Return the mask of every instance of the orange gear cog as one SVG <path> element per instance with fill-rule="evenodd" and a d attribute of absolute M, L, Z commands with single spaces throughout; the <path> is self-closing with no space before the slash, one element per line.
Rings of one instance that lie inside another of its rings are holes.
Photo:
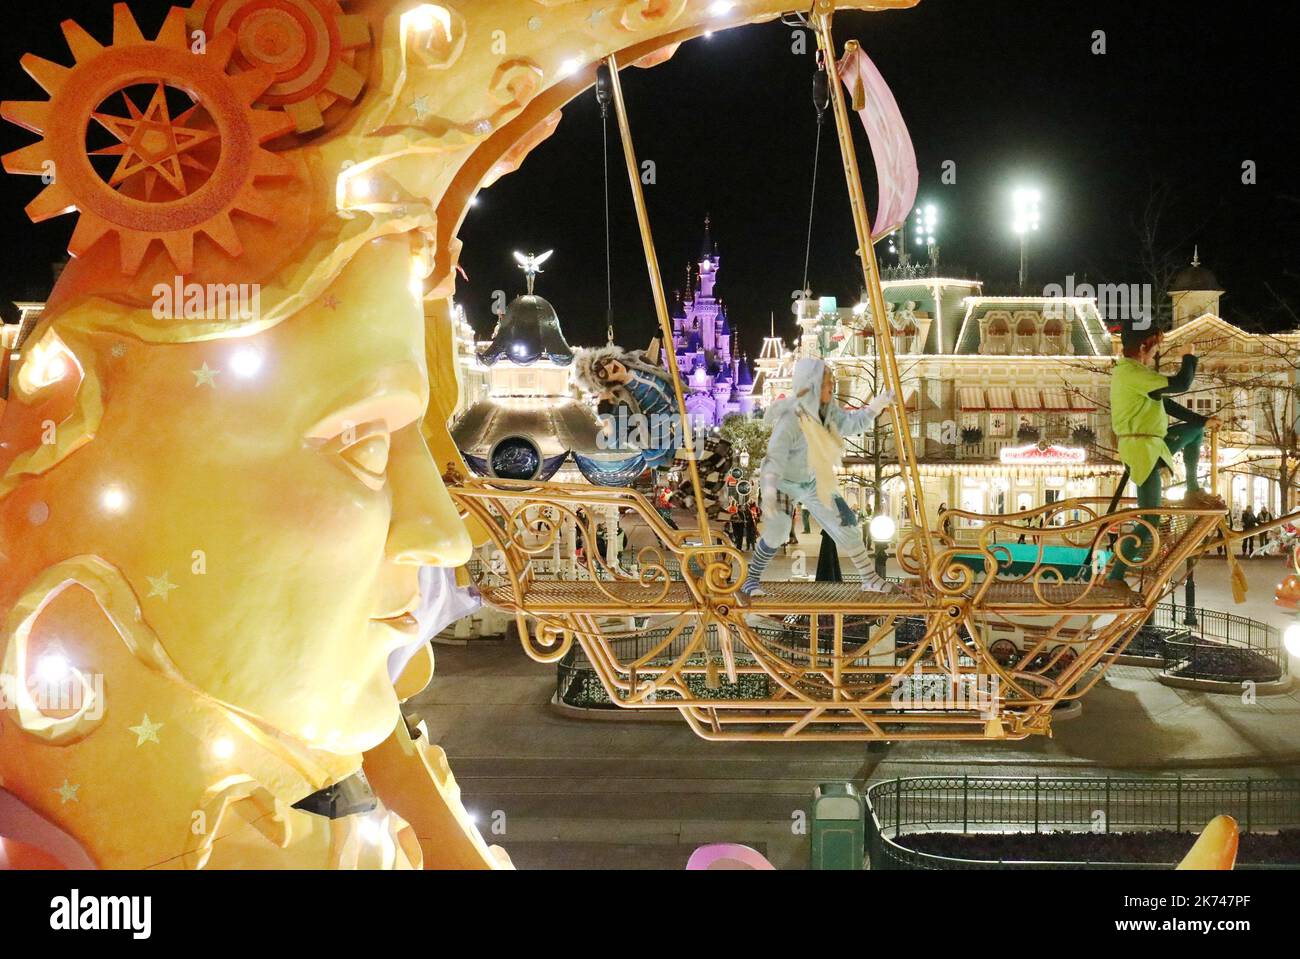
<path fill-rule="evenodd" d="M 228 69 L 235 73 L 259 67 L 271 71 L 275 80 L 258 99 L 259 105 L 282 111 L 292 117 L 298 134 L 316 131 L 327 126 L 325 111 L 335 104 L 355 102 L 365 84 L 365 75 L 357 69 L 357 53 L 370 45 L 369 24 L 364 16 L 345 14 L 338 0 L 196 0 L 188 16 L 189 27 L 213 35 L 229 29 L 237 37 L 236 50 Z"/>
<path fill-rule="evenodd" d="M 155 40 L 146 40 L 125 3 L 115 3 L 112 45 L 104 46 L 71 19 L 61 25 L 75 62 L 71 68 L 28 54 L 22 60 L 23 69 L 50 95 L 50 100 L 0 103 L 2 117 L 41 135 L 44 139 L 2 157 L 9 173 L 41 175 L 48 185 L 25 209 L 35 223 L 70 212 L 81 213 L 67 251 L 81 257 L 108 233 L 117 233 L 123 274 L 136 275 L 153 241 L 160 240 L 179 273 L 193 271 L 195 234 L 203 233 L 232 258 L 243 252 L 231 215 L 236 212 L 270 222 L 277 220 L 277 208 L 258 192 L 255 182 L 259 177 L 292 175 L 292 165 L 262 145 L 293 130 L 293 121 L 281 113 L 255 109 L 253 105 L 274 79 L 269 71 L 253 68 L 231 77 L 226 71 L 237 41 L 230 32 L 208 37 L 203 52 L 192 52 L 183 8 L 171 8 Z M 85 141 L 93 121 L 116 142 L 103 150 L 89 150 Z M 119 157 L 116 167 L 108 175 L 95 168 L 91 156 Z M 173 117 L 167 94 L 187 98 L 191 105 Z M 143 87 L 150 95 L 143 110 L 129 91 Z M 116 104 L 125 101 L 124 115 Z"/>

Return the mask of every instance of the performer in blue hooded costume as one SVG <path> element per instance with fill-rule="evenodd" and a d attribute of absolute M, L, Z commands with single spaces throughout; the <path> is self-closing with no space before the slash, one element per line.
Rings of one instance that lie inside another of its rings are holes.
<path fill-rule="evenodd" d="M 845 410 L 834 399 L 834 379 L 824 360 L 806 357 L 796 361 L 792 386 L 793 396 L 771 404 L 764 417 L 773 428 L 760 474 L 763 519 L 760 538 L 750 561 L 748 575 L 740 590 L 750 596 L 764 595 L 759 582 L 768 564 L 791 532 L 791 505 L 802 504 L 863 576 L 864 591 L 888 591 L 892 586 L 875 572 L 872 559 L 856 529 L 857 517 L 839 492 L 836 472 L 843 460 L 843 436 L 861 434 L 894 400 L 893 393 L 885 391 L 860 410 Z"/>
<path fill-rule="evenodd" d="M 589 457 L 576 457 L 583 472 L 593 482 L 609 485 L 626 485 L 619 479 L 625 473 L 628 483 L 646 470 L 672 466 L 679 443 L 680 419 L 671 380 L 667 371 L 650 363 L 642 350 L 631 352 L 610 344 L 602 348 L 576 350 L 574 364 L 574 378 L 583 389 L 617 405 L 615 413 L 606 417 L 610 448 L 631 448 L 639 451 L 625 461 L 605 462 Z"/>

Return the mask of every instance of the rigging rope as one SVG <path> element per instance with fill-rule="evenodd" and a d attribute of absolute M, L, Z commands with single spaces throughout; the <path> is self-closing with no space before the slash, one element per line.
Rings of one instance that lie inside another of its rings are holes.
<path fill-rule="evenodd" d="M 605 237 L 607 296 L 607 339 L 609 344 L 613 344 L 614 339 L 612 295 L 612 264 L 611 241 L 611 223 L 609 201 L 608 137 L 608 124 L 607 119 L 603 114 L 602 125 L 604 144 L 603 156 L 604 160 L 605 217 Z"/>
<path fill-rule="evenodd" d="M 820 150 L 825 112 L 828 103 L 829 93 L 825 72 L 821 65 L 820 51 L 818 56 L 819 70 L 814 76 L 813 99 L 817 114 L 817 124 L 806 242 L 805 259 L 801 289 L 806 297 L 809 293 L 808 279 L 819 164 Z"/>
<path fill-rule="evenodd" d="M 819 116 L 816 137 L 816 143 L 813 168 L 812 187 L 808 220 L 804 268 L 803 273 L 802 289 L 807 296 L 808 290 L 808 280 L 812 233 L 813 228 L 820 145 L 823 127 Z"/>
<path fill-rule="evenodd" d="M 607 295 L 607 344 L 612 345 L 614 340 L 612 293 L 612 271 L 610 193 L 608 149 L 608 115 L 613 96 L 607 65 L 602 64 L 597 73 L 595 88 L 597 101 L 600 106 L 602 125 L 602 149 L 604 188 L 605 240 Z"/>

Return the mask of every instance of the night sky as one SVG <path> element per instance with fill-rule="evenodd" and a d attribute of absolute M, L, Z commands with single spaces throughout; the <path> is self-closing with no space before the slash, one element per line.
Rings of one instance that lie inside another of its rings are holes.
<path fill-rule="evenodd" d="M 1291 26 L 1273 0 L 1243 0 L 1225 5 L 1169 0 L 1066 2 L 1059 0 L 925 0 L 914 10 L 872 15 L 845 13 L 837 20 L 839 42 L 856 36 L 892 86 L 917 146 L 922 200 L 939 206 L 941 262 L 985 280 L 989 292 L 1011 292 L 1018 264 L 1016 240 L 1009 228 L 1010 189 L 1023 182 L 1044 193 L 1043 229 L 1031 254 L 1031 290 L 1053 282 L 1140 282 L 1135 223 L 1153 190 L 1170 191 L 1162 243 L 1199 252 L 1229 292 L 1222 311 L 1242 325 L 1284 325 L 1266 283 L 1300 307 L 1300 189 L 1294 97 L 1300 83 Z M 671 61 L 651 71 L 625 69 L 623 83 L 639 155 L 656 163 L 658 181 L 646 191 L 668 293 L 682 285 L 687 261 L 699 257 L 703 218 L 708 212 L 723 261 L 718 287 L 745 348 L 754 355 L 774 310 L 779 334 L 793 336 L 789 294 L 801 285 L 815 126 L 810 94 L 814 58 L 791 53 L 791 29 L 775 23 L 720 33 L 685 45 Z M 556 306 L 571 343 L 603 341 L 605 298 L 600 119 L 592 92 L 568 105 L 557 133 L 533 152 L 521 170 L 482 193 L 462 232 L 468 281 L 458 293 L 480 333 L 490 331 L 492 291 L 522 292 L 511 250 L 556 250 L 536 288 Z M 21 209 L 40 187 L 33 177 L 0 177 L 7 254 L 0 263 L 0 296 L 41 298 L 74 222 L 68 217 L 28 226 Z M 26 49 L 68 63 L 57 20 L 70 15 L 102 40 L 110 36 L 110 0 L 56 0 L 19 7 L 25 16 L 8 18 L 0 42 L 0 91 L 11 100 L 43 97 L 17 64 Z M 860 284 L 843 178 L 829 116 L 821 156 L 810 283 L 816 294 L 856 300 Z M 613 117 L 610 146 L 616 330 L 626 345 L 644 346 L 656 325 Z M 155 32 L 167 5 L 153 0 L 132 3 L 148 36 Z M 0 145 L 7 153 L 33 137 L 6 123 Z M 869 200 L 876 195 L 864 136 L 858 140 Z M 957 164 L 957 184 L 940 184 L 941 165 L 949 159 Z M 1106 31 L 1107 55 L 1091 53 L 1094 30 Z M 1257 185 L 1241 184 L 1245 160 L 1257 163 Z"/>

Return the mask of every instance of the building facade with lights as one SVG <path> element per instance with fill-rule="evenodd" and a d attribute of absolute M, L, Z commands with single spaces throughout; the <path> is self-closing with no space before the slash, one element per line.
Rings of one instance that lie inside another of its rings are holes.
<path fill-rule="evenodd" d="M 1118 337 L 1110 333 L 1095 296 L 987 296 L 978 281 L 929 275 L 925 267 L 899 271 L 882 283 L 904 391 L 908 422 L 919 459 L 927 505 L 932 513 L 942 505 L 990 515 L 1018 512 L 1067 498 L 1111 495 L 1120 473 L 1109 411 L 1109 376 L 1118 355 Z M 1202 358 L 1197 381 L 1180 402 L 1203 414 L 1217 413 L 1226 425 L 1217 436 L 1218 489 L 1235 509 L 1267 507 L 1275 515 L 1296 497 L 1282 498 L 1282 457 L 1294 457 L 1300 334 L 1248 334 L 1218 317 L 1221 288 L 1199 262 L 1178 275 L 1171 286 L 1174 321 L 1165 350 L 1191 344 Z M 780 398 L 788 387 L 795 355 L 825 356 L 835 373 L 838 394 L 847 404 L 863 400 L 880 391 L 869 303 L 842 307 L 831 297 L 795 304 L 800 336 L 792 347 L 770 335 L 757 362 L 756 393 L 762 404 Z M 890 441 L 884 441 L 878 466 L 873 434 L 850 439 L 844 468 L 847 488 L 857 489 L 862 507 L 871 509 L 870 490 L 881 479 L 883 508 L 901 521 L 902 496 Z M 1208 447 L 1202 454 L 1203 482 L 1209 488 L 1211 464 Z M 1181 471 L 1170 494 L 1181 495 Z M 1163 371 L 1174 372 L 1175 360 L 1161 363 Z"/>

